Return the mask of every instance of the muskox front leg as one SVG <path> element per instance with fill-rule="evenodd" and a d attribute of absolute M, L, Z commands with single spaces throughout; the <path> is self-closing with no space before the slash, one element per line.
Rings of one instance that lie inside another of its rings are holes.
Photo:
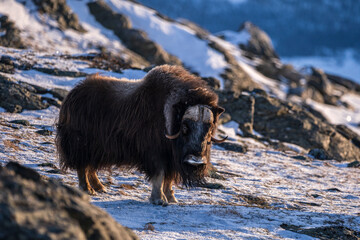
<path fill-rule="evenodd" d="M 98 192 L 106 192 L 105 186 L 104 186 L 98 178 L 98 177 L 95 170 L 91 169 L 88 171 L 88 175 L 89 181 L 94 190 Z"/>
<path fill-rule="evenodd" d="M 175 196 L 174 195 L 174 190 L 172 189 L 173 183 L 173 179 L 165 179 L 164 183 L 163 190 L 168 202 L 171 203 L 176 203 L 178 202 Z"/>
<path fill-rule="evenodd" d="M 152 191 L 150 199 L 150 202 L 156 205 L 167 205 L 167 201 L 166 197 L 163 192 L 164 172 L 163 174 L 163 171 L 156 175 L 150 180 L 152 184 Z"/>
<path fill-rule="evenodd" d="M 77 171 L 78 175 L 79 187 L 86 192 L 91 195 L 95 195 L 96 193 L 94 189 L 91 186 L 89 182 L 88 174 L 89 172 L 87 168 L 83 168 L 85 169 L 78 169 Z"/>

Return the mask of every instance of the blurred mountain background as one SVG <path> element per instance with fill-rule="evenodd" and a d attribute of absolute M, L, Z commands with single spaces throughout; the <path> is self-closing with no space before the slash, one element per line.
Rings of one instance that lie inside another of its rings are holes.
<path fill-rule="evenodd" d="M 289 62 L 298 67 L 306 65 L 315 65 L 335 74 L 340 74 L 360 82 L 360 1 L 356 0 L 270 0 L 179 0 L 175 3 L 171 1 L 157 0 L 139 0 L 142 4 L 155 9 L 167 16 L 177 19 L 182 18 L 189 19 L 214 34 L 226 30 L 238 31 L 243 22 L 250 21 L 265 31 L 270 37 L 278 54 L 285 62 Z"/>

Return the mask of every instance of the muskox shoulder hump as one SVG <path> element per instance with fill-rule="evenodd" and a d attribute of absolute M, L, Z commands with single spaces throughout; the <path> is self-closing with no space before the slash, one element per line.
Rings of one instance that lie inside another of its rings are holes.
<path fill-rule="evenodd" d="M 101 76 L 97 74 L 95 74 L 88 77 L 84 80 L 84 84 L 93 85 L 98 88 L 106 88 L 111 89 L 118 94 L 119 98 L 121 96 L 126 96 L 130 95 L 135 92 L 136 89 L 140 86 L 143 81 L 141 80 L 133 80 L 135 79 L 130 80 L 125 78 L 117 78 L 113 77 Z"/>

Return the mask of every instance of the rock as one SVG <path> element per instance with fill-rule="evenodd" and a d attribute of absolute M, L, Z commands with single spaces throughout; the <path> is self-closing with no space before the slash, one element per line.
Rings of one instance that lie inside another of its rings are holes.
<path fill-rule="evenodd" d="M 146 223 L 144 227 L 144 231 L 145 230 L 155 231 L 155 227 L 152 225 L 155 223 L 152 222 L 148 222 L 150 223 Z"/>
<path fill-rule="evenodd" d="M 49 89 L 49 93 L 51 93 L 54 97 L 59 99 L 61 101 L 66 97 L 69 91 L 64 89 L 58 88 L 54 88 L 50 90 Z"/>
<path fill-rule="evenodd" d="M 239 66 L 233 66 L 230 68 L 226 68 L 224 72 L 219 75 L 225 80 L 224 87 L 224 89 L 229 91 L 233 91 L 239 94 L 241 91 L 246 90 L 251 91 L 256 88 L 262 88 L 258 84 L 254 82 L 250 76 Z"/>
<path fill-rule="evenodd" d="M 354 91 L 360 93 L 360 84 L 357 83 L 349 79 L 335 75 L 327 73 L 325 73 L 326 76 L 329 80 L 331 82 L 334 84 L 336 84 L 344 87 L 350 91 Z"/>
<path fill-rule="evenodd" d="M 296 156 L 291 156 L 291 158 L 298 160 L 307 160 L 306 157 L 302 156 L 303 155 L 300 155 Z"/>
<path fill-rule="evenodd" d="M 36 133 L 44 136 L 51 136 L 53 133 L 54 132 L 46 129 L 44 129 L 36 131 Z"/>
<path fill-rule="evenodd" d="M 210 77 L 206 77 L 202 78 L 202 80 L 206 81 L 209 86 L 214 90 L 218 90 L 220 87 L 220 80 L 216 79 L 218 78 Z"/>
<path fill-rule="evenodd" d="M 277 139 L 284 142 L 289 142 L 300 146 L 307 149 L 311 149 L 316 148 L 325 150 L 326 154 L 329 158 L 341 161 L 348 160 L 356 160 L 360 159 L 360 149 L 349 140 L 340 134 L 333 125 L 323 121 L 301 107 L 301 106 L 286 102 L 270 97 L 255 95 L 254 129 L 261 134 L 272 139 Z"/>
<path fill-rule="evenodd" d="M 38 12 L 47 14 L 53 18 L 58 22 L 58 25 L 61 30 L 65 30 L 70 28 L 77 31 L 84 33 L 86 31 L 79 22 L 77 15 L 72 12 L 71 8 L 67 5 L 66 0 L 33 0 L 34 4 L 38 6 Z"/>
<path fill-rule="evenodd" d="M 9 73 L 9 74 L 13 74 L 15 73 L 15 69 L 13 61 L 7 56 L 1 56 L 0 59 L 0 72 Z M 0 41 L 0 45 L 2 45 L 1 43 Z M 1 36 L 0 38 L 1 40 Z"/>
<path fill-rule="evenodd" d="M 347 167 L 358 168 L 360 168 L 360 161 L 354 161 L 350 163 L 349 163 Z"/>
<path fill-rule="evenodd" d="M 30 124 L 28 120 L 12 120 L 14 121 L 10 121 L 10 123 L 20 124 L 21 125 L 26 126 L 30 126 Z"/>
<path fill-rule="evenodd" d="M 293 66 L 289 64 L 283 64 L 277 59 L 270 59 L 272 60 L 260 61 L 259 64 L 255 68 L 265 76 L 279 81 L 287 81 L 288 86 L 289 84 L 290 89 L 295 88 L 302 86 L 302 79 L 306 80 L 305 79 L 305 78 L 306 77 L 296 70 L 295 70 Z"/>
<path fill-rule="evenodd" d="M 122 41 L 126 46 L 129 49 L 140 55 L 152 64 L 160 65 L 161 64 L 174 64 L 181 65 L 181 61 L 177 58 L 173 56 L 168 53 L 159 45 L 148 38 L 147 34 L 143 31 L 137 29 L 133 29 L 130 20 L 125 16 L 119 13 L 114 12 L 103 0 L 96 1 L 87 3 L 91 14 L 93 14 L 96 20 L 105 27 L 113 31 Z"/>
<path fill-rule="evenodd" d="M 312 74 L 308 76 L 307 77 L 307 86 L 304 92 L 303 93 L 303 98 L 310 98 L 318 102 L 333 105 L 337 105 L 337 100 L 340 98 L 333 95 L 333 89 L 332 85 L 325 74 L 321 69 L 315 68 L 311 68 L 312 72 Z"/>
<path fill-rule="evenodd" d="M 247 147 L 236 143 L 228 142 L 224 142 L 222 143 L 216 143 L 216 145 L 220 147 L 225 149 L 225 150 L 237 152 L 242 153 L 246 153 L 247 151 Z"/>
<path fill-rule="evenodd" d="M 350 140 L 351 140 L 352 143 L 359 148 L 360 148 L 360 136 L 356 134 L 356 133 L 346 126 L 341 124 L 337 125 L 335 125 L 336 130 L 342 135 L 346 138 Z"/>
<path fill-rule="evenodd" d="M 246 202 L 251 205 L 256 205 L 264 208 L 269 207 L 269 205 L 268 203 L 264 198 L 252 195 L 239 195 L 239 197 L 240 197 Z"/>
<path fill-rule="evenodd" d="M 201 187 L 211 189 L 226 189 L 226 187 L 220 183 L 206 183 L 202 185 L 201 186 Z"/>
<path fill-rule="evenodd" d="M 253 133 L 254 110 L 254 106 L 255 102 L 254 97 L 249 94 L 242 94 L 238 96 L 230 92 L 226 92 L 222 91 L 223 92 L 218 92 L 219 98 L 220 103 L 219 104 L 225 108 L 227 113 L 230 113 L 232 119 L 239 123 L 239 127 L 242 131 L 245 136 L 251 136 Z"/>
<path fill-rule="evenodd" d="M 219 93 L 219 105 L 224 106 L 227 113 L 231 114 L 231 119 L 239 123 L 240 129 L 249 129 L 247 133 L 251 136 L 251 127 L 266 138 L 279 140 L 279 141 L 292 143 L 300 146 L 306 149 L 323 149 L 328 158 L 343 161 L 349 161 L 360 160 L 360 149 L 356 143 L 357 138 L 353 137 L 345 137 L 343 133 L 337 130 L 335 126 L 315 116 L 305 109 L 298 105 L 280 100 L 266 95 L 263 91 L 255 91 L 250 93 L 239 95 L 229 92 L 225 92 Z"/>
<path fill-rule="evenodd" d="M 84 60 L 90 62 L 90 68 L 96 68 L 121 73 L 123 69 L 134 68 L 140 69 L 150 65 L 151 64 L 142 57 L 136 53 L 126 48 L 124 48 L 121 52 L 117 53 L 112 52 L 108 50 L 104 47 L 100 47 L 101 53 L 80 55 L 76 56 L 68 56 L 69 58 L 76 59 Z"/>
<path fill-rule="evenodd" d="M 66 77 L 73 77 L 71 78 L 79 77 L 83 77 L 87 76 L 87 74 L 82 72 L 74 71 L 67 71 L 54 68 L 47 68 L 37 67 L 33 67 L 33 69 L 50 75 Z"/>
<path fill-rule="evenodd" d="M 10 21 L 8 17 L 4 15 L 0 17 L 0 32 L 3 32 L 4 34 L 0 36 L 0 45 L 5 47 L 18 48 L 22 49 L 26 48 L 26 47 L 21 38 L 20 34 L 20 30 L 16 27 L 14 22 Z M 6 68 L 6 67 L 0 65 L 0 70 Z M 11 67 L 8 67 L 7 71 L 11 72 Z M 8 64 L 6 65 L 10 65 L 12 64 Z"/>
<path fill-rule="evenodd" d="M 34 170 L 24 167 L 16 163 L 12 162 L 5 167 L 0 167 L 0 186 L 2 193 L 0 196 L 0 203 L 1 207 L 0 216 L 0 239 L 109 239 L 138 239 L 136 235 L 129 229 L 122 226 L 113 219 L 105 212 L 90 203 L 88 195 L 74 188 L 66 186 L 59 182 L 53 179 L 45 180 Z"/>
<path fill-rule="evenodd" d="M 271 40 L 269 36 L 262 30 L 251 22 L 244 22 L 239 29 L 239 32 L 244 31 L 246 31 L 250 34 L 250 38 L 246 44 L 240 44 L 240 48 L 250 53 L 255 56 L 265 59 L 279 58 L 273 47 L 272 41 Z"/>
<path fill-rule="evenodd" d="M 279 226 L 286 230 L 294 232 L 301 234 L 303 234 L 319 239 L 344 239 L 355 240 L 360 238 L 360 232 L 352 230 L 352 229 L 342 226 L 328 226 L 312 228 L 304 228 L 299 226 L 288 224 L 282 224 Z"/>
<path fill-rule="evenodd" d="M 321 160 L 330 160 L 331 158 L 327 156 L 327 155 L 324 149 L 311 149 L 308 154 L 311 156 L 312 156 L 316 159 Z"/>
<path fill-rule="evenodd" d="M 256 88 L 260 88 L 260 85 L 254 82 L 250 76 L 245 72 L 238 62 L 231 53 L 217 43 L 208 38 L 209 46 L 212 48 L 221 53 L 222 53 L 225 59 L 229 63 L 229 67 L 224 70 L 225 71 L 219 75 L 224 79 L 224 84 L 223 88 L 228 91 L 232 91 L 237 93 L 241 93 L 241 91 L 246 90 L 250 91 Z"/>
<path fill-rule="evenodd" d="M 43 109 L 49 107 L 49 105 L 47 102 L 43 102 L 41 96 L 35 94 L 9 78 L 5 76 L 0 74 L 0 107 L 3 107 L 6 111 L 15 113 L 20 112 L 24 109 L 33 110 L 38 110 Z"/>

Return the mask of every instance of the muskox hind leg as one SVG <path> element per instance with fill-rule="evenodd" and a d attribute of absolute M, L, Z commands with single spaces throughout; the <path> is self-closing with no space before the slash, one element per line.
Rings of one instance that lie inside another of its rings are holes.
<path fill-rule="evenodd" d="M 95 191 L 100 192 L 104 192 L 105 194 L 106 190 L 105 187 L 98 178 L 98 177 L 95 170 L 91 169 L 88 172 L 88 178 L 91 185 Z"/>
<path fill-rule="evenodd" d="M 82 169 L 78 169 L 77 171 L 78 175 L 79 187 L 86 192 L 91 195 L 95 195 L 96 193 L 94 189 L 91 186 L 89 182 L 88 173 L 88 168 L 84 168 Z"/>
<path fill-rule="evenodd" d="M 167 205 L 167 199 L 163 191 L 164 173 L 162 172 L 157 175 L 156 175 L 150 180 L 153 186 L 151 195 L 150 200 L 150 202 L 156 205 Z"/>
<path fill-rule="evenodd" d="M 173 179 L 165 179 L 163 189 L 163 191 L 166 197 L 168 202 L 171 203 L 176 203 L 178 202 L 175 196 L 174 195 L 174 190 L 172 188 L 173 183 Z"/>

